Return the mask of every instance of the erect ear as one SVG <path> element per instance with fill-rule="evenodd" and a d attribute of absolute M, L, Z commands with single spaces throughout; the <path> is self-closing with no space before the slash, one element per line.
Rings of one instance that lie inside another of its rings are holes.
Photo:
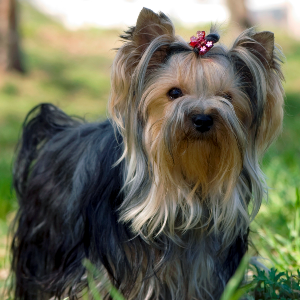
<path fill-rule="evenodd" d="M 174 36 L 174 29 L 171 21 L 166 15 L 161 12 L 158 14 L 154 13 L 151 9 L 143 8 L 140 13 L 138 17 L 135 29 L 133 33 L 133 39 L 137 46 L 143 48 L 147 47 L 151 42 L 153 40 L 157 37 L 165 34 L 168 35 Z"/>
<path fill-rule="evenodd" d="M 273 67 L 274 57 L 273 53 L 274 51 L 274 33 L 266 31 L 255 33 L 251 30 L 244 32 L 247 34 L 242 35 L 237 39 L 233 47 L 234 50 L 237 47 L 242 47 L 248 51 L 250 51 L 253 55 L 257 57 L 266 68 Z"/>
<path fill-rule="evenodd" d="M 251 47 L 253 52 L 256 52 L 256 55 L 261 57 L 262 61 L 262 63 L 265 58 L 265 62 L 271 63 L 271 67 L 273 62 L 274 41 L 274 33 L 267 31 L 262 31 L 264 32 L 260 32 L 253 35 L 252 38 L 255 42 L 254 44 L 248 46 L 249 50 Z"/>
<path fill-rule="evenodd" d="M 258 153 L 263 153 L 274 139 L 280 133 L 283 115 L 283 93 L 282 82 L 284 78 L 281 69 L 281 53 L 274 44 L 274 33 L 266 31 L 257 33 L 252 28 L 243 33 L 238 37 L 229 53 L 232 59 L 236 72 L 240 76 L 241 86 L 249 97 L 252 110 L 252 115 L 250 119 L 253 141 L 257 146 Z"/>
<path fill-rule="evenodd" d="M 125 43 L 119 48 L 113 64 L 111 81 L 112 85 L 109 109 L 113 118 L 117 119 L 116 115 L 122 115 L 124 111 L 129 107 L 127 101 L 130 95 L 136 92 L 129 93 L 130 88 L 133 84 L 138 64 L 144 70 L 139 73 L 145 76 L 160 65 L 166 58 L 168 48 L 171 43 L 175 41 L 174 29 L 171 21 L 166 15 L 161 12 L 157 14 L 147 8 L 143 8 L 140 13 L 137 20 L 136 26 L 129 28 L 121 37 Z M 141 80 L 137 81 L 140 85 Z"/>
<path fill-rule="evenodd" d="M 132 41 L 139 52 L 143 52 L 156 37 L 163 35 L 167 35 L 174 38 L 174 29 L 173 25 L 171 21 L 165 14 L 161 12 L 158 14 L 154 13 L 151 9 L 143 8 L 140 13 L 137 20 L 136 26 L 130 28 L 120 37 L 125 41 Z"/>

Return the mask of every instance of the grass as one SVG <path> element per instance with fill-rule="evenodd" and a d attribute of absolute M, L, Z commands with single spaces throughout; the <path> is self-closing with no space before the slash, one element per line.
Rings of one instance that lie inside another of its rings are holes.
<path fill-rule="evenodd" d="M 83 116 L 88 120 L 94 120 L 105 117 L 110 88 L 110 68 L 115 53 L 111 49 L 120 46 L 117 36 L 121 31 L 113 30 L 91 29 L 72 31 L 67 30 L 57 22 L 32 8 L 28 3 L 22 1 L 20 5 L 22 46 L 24 59 L 27 72 L 25 75 L 13 74 L 1 75 L 0 86 L 0 269 L 0 284 L 3 285 L 3 281 L 7 275 L 8 263 L 6 252 L 7 243 L 6 238 L 9 223 L 17 207 L 15 196 L 11 189 L 11 174 L 13 154 L 20 132 L 22 122 L 27 112 L 35 105 L 41 102 L 50 102 L 58 106 L 68 113 Z M 279 273 L 288 271 L 294 274 L 299 266 L 300 256 L 299 252 L 300 220 L 299 196 L 300 180 L 300 77 L 299 73 L 300 65 L 300 43 L 290 38 L 283 32 L 276 29 L 276 42 L 281 45 L 286 56 L 286 62 L 284 66 L 286 95 L 285 116 L 282 134 L 267 152 L 262 164 L 270 188 L 269 193 L 269 200 L 263 204 L 257 217 L 253 223 L 251 237 L 254 245 L 260 254 L 269 259 L 266 264 L 277 269 Z M 178 33 L 187 39 L 198 29 L 188 29 L 178 28 Z M 283 275 L 278 280 L 286 280 Z"/>

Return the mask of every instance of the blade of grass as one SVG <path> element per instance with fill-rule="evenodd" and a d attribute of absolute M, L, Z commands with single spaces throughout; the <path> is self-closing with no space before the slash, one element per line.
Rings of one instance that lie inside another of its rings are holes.
<path fill-rule="evenodd" d="M 88 297 L 89 299 L 88 294 L 88 289 L 87 288 L 83 290 L 82 293 L 82 300 L 89 300 Z"/>
<path fill-rule="evenodd" d="M 90 290 L 94 300 L 102 300 L 102 299 L 98 291 L 97 292 L 97 287 L 95 282 L 94 279 L 95 274 L 96 276 L 97 270 L 95 267 L 89 260 L 85 259 L 83 262 L 83 264 L 86 268 L 88 272 L 87 277 L 89 289 Z"/>
<path fill-rule="evenodd" d="M 299 188 L 296 188 L 296 201 L 295 206 L 296 210 L 295 215 L 295 231 L 296 237 L 295 235 L 296 242 L 295 240 L 296 246 L 296 250 L 299 254 L 300 252 L 300 237 L 299 239 L 300 231 L 300 195 Z"/>
<path fill-rule="evenodd" d="M 231 278 L 225 288 L 220 300 L 228 300 L 239 299 L 237 298 L 233 298 L 236 297 L 237 290 L 245 274 L 248 264 L 250 260 L 250 256 L 246 254 L 243 258 L 233 277 Z M 247 290 L 244 291 L 247 292 Z M 250 286 L 249 289 L 251 288 Z"/>
<path fill-rule="evenodd" d="M 266 227 L 263 229 L 267 232 L 266 233 L 264 236 L 264 237 L 269 244 L 274 248 L 282 260 L 286 265 L 290 265 L 291 262 L 290 261 L 287 257 L 287 255 L 282 251 L 282 247 L 281 246 L 275 238 L 273 233 Z"/>
<path fill-rule="evenodd" d="M 109 292 L 113 299 L 116 300 L 125 300 L 125 299 L 119 292 L 115 287 L 111 286 L 110 290 Z"/>
<path fill-rule="evenodd" d="M 88 283 L 92 293 L 94 300 L 100 300 L 102 299 L 99 294 L 95 283 L 94 276 L 102 277 L 100 273 L 97 269 L 89 260 L 85 259 L 83 262 L 83 264 L 86 268 L 88 271 Z M 107 290 L 114 300 L 125 300 L 123 296 L 120 293 L 111 283 L 107 282 L 105 285 L 105 289 Z"/>

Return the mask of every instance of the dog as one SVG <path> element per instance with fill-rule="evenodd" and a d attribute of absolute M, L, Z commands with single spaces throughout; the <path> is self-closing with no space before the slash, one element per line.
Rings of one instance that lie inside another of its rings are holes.
<path fill-rule="evenodd" d="M 256 32 L 253 28 L 243 32 L 229 49 L 218 43 L 220 36 L 214 26 L 207 35 L 201 30 L 187 42 L 175 34 L 172 22 L 166 15 L 144 8 L 139 14 L 136 25 L 128 29 L 121 37 L 124 43 L 117 51 L 112 67 L 109 113 L 110 118 L 102 123 L 88 123 L 67 115 L 51 104 L 42 104 L 34 108 L 26 118 L 14 168 L 14 185 L 19 202 L 12 245 L 12 271 L 14 275 L 13 293 L 16 300 L 70 299 L 78 299 L 88 284 L 83 259 L 89 259 L 103 275 L 126 299 L 149 300 L 168 300 L 219 299 L 226 284 L 234 273 L 248 248 L 249 224 L 257 213 L 266 192 L 266 183 L 258 162 L 266 150 L 280 132 L 283 118 L 282 53 L 274 44 L 274 34 L 270 32 Z M 103 279 L 98 282 L 99 291 L 104 299 L 113 299 L 103 288 Z"/>

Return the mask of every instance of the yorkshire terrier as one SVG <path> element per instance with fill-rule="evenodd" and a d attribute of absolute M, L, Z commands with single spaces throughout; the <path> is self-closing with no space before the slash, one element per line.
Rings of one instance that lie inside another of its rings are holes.
<path fill-rule="evenodd" d="M 248 247 L 249 225 L 259 209 L 266 190 L 264 177 L 259 165 L 262 155 L 281 130 L 283 114 L 283 96 L 281 64 L 281 52 L 275 47 L 273 33 L 247 30 L 240 35 L 230 49 L 218 44 L 219 34 L 213 27 L 207 36 L 202 30 L 188 42 L 175 35 L 173 24 L 167 16 L 144 8 L 140 13 L 135 27 L 131 27 L 121 37 L 125 43 L 118 49 L 112 68 L 109 108 L 110 118 L 102 123 L 87 123 L 68 116 L 53 105 L 41 104 L 30 112 L 24 123 L 23 134 L 14 168 L 14 184 L 20 207 L 16 217 L 12 249 L 12 271 L 14 275 L 14 296 L 16 300 L 73 299 L 81 298 L 83 289 L 88 285 L 83 259 L 87 258 L 102 272 L 104 277 L 127 299 L 148 300 L 166 300 L 219 299 L 226 284 L 234 273 Z M 103 299 L 113 299 L 104 292 L 101 278 L 98 286 Z"/>

